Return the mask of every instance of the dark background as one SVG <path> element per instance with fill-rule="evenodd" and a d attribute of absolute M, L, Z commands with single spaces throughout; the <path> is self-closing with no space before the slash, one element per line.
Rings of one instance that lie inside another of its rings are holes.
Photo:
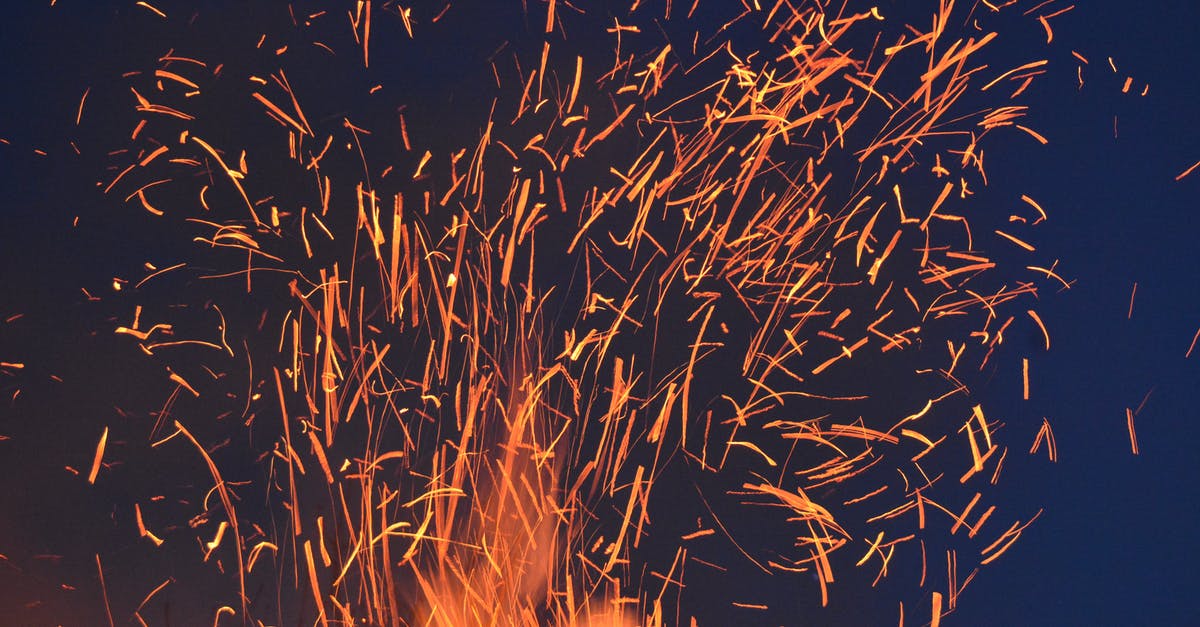
<path fill-rule="evenodd" d="M 1060 271 L 1075 282 L 1067 293 L 1044 292 L 1038 309 L 1051 330 L 1053 349 L 1034 359 L 1034 400 L 1026 404 L 997 393 L 998 411 L 1035 422 L 1046 415 L 1054 428 L 1059 450 L 1058 464 L 1014 466 L 1006 480 L 1012 503 L 1044 505 L 1046 511 L 1003 558 L 983 570 L 946 623 L 966 625 L 1098 625 L 1183 624 L 1195 621 L 1199 465 L 1194 451 L 1200 430 L 1194 398 L 1200 387 L 1200 351 L 1183 359 L 1200 321 L 1196 203 L 1200 172 L 1176 182 L 1173 178 L 1200 158 L 1200 126 L 1196 122 L 1199 9 L 1195 3 L 1158 1 L 1127 3 L 1104 0 L 1080 4 L 1072 13 L 1056 19 L 1050 75 L 1036 84 L 1031 125 L 1051 140 L 1046 147 L 1011 142 L 990 148 L 988 172 L 995 186 L 1012 177 L 1051 214 L 1040 230 L 1039 248 L 1061 259 Z M 96 155 L 73 156 L 68 145 L 82 88 L 103 89 L 96 76 L 114 76 L 128 67 L 133 48 L 159 50 L 169 33 L 153 22 L 133 32 L 112 27 L 137 23 L 135 3 L 80 3 L 63 0 L 52 8 L 41 2 L 6 8 L 0 27 L 0 139 L 0 230 L 0 317 L 25 316 L 0 326 L 0 344 L 29 365 L 21 376 L 22 397 L 10 404 L 14 382 L 1 379 L 0 434 L 12 438 L 0 443 L 0 555 L 0 619 L 27 601 L 27 581 L 40 576 L 72 580 L 81 589 L 57 620 L 87 624 L 98 616 L 78 599 L 94 599 L 94 564 L 87 560 L 108 537 L 94 529 L 123 495 L 84 489 L 77 477 L 38 471 L 70 463 L 85 472 L 96 437 L 93 411 L 156 394 L 140 384 L 135 362 L 100 350 L 79 351 L 99 315 L 78 290 L 102 287 L 115 269 L 172 252 L 129 249 L 121 222 L 105 220 L 99 197 L 85 180 L 101 161 Z M 414 88 L 442 88 L 440 77 L 471 73 L 450 44 L 430 54 L 445 61 L 414 78 Z M 1141 456 L 1132 456 L 1125 426 L 1125 407 L 1136 408 L 1150 394 L 1137 420 Z M 1072 48 L 1088 58 L 1082 90 L 1076 88 Z M 79 554 L 80 561 L 37 558 L 47 553 Z M 480 34 L 496 28 L 498 17 L 479 20 Z M 892 623 L 895 611 L 857 621 Z M 48 376 L 89 384 L 58 388 Z M 1119 92 L 1126 75 L 1135 78 L 1131 94 Z M 1127 316 L 1133 283 L 1138 285 L 1132 319 Z M 926 607 L 905 607 L 916 624 Z M 817 615 L 802 624 L 845 622 Z M 1110 55 L 1120 71 L 1114 76 L 1105 61 Z M 244 12 L 239 3 L 215 3 Z M 1149 96 L 1137 95 L 1148 82 Z"/>

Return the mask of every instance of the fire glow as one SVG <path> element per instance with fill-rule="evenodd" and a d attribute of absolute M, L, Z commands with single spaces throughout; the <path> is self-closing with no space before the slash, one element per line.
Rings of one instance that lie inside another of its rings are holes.
<path fill-rule="evenodd" d="M 930 1 L 918 25 L 864 2 L 633 2 L 615 16 L 552 0 L 512 4 L 524 23 L 455 94 L 460 104 L 420 102 L 421 92 L 389 87 L 406 62 L 390 52 L 442 44 L 472 9 L 441 2 L 421 7 L 363 0 L 340 8 L 279 5 L 291 28 L 264 33 L 210 59 L 173 44 L 79 99 L 75 123 L 114 126 L 101 190 L 117 221 L 149 225 L 170 251 L 86 297 L 109 302 L 119 318 L 106 328 L 157 368 L 170 396 L 141 418 L 95 425 L 95 453 L 67 470 L 96 486 L 169 459 L 189 467 L 190 485 L 161 485 L 113 515 L 144 552 L 166 552 L 222 581 L 211 624 L 430 625 L 709 625 L 705 603 L 751 622 L 786 611 L 742 581 L 786 581 L 815 608 L 839 594 L 877 594 L 908 620 L 938 625 L 982 567 L 1002 557 L 1039 515 L 996 505 L 1006 458 L 1027 454 L 1057 458 L 1051 423 L 1039 416 L 994 417 L 968 386 L 987 368 L 1006 368 L 1019 378 L 1024 401 L 1037 394 L 1037 356 L 1011 354 L 1004 337 L 1029 332 L 1049 351 L 1052 336 L 1036 310 L 1038 290 L 1068 288 L 1053 255 L 1037 248 L 1037 226 L 1050 218 L 1037 200 L 986 175 L 985 154 L 997 142 L 1037 149 L 1049 140 L 1028 121 L 1027 91 L 1049 66 L 1037 49 L 1004 49 L 995 27 L 1034 24 L 1051 44 L 1054 21 L 1074 8 L 1056 3 Z M 145 582 L 140 602 L 113 606 L 111 576 L 103 592 L 108 619 L 146 624 L 165 594 L 187 595 L 188 582 L 173 577 Z M 143 17 L 178 27 L 190 22 L 186 9 L 138 1 Z M 98 546 L 94 561 L 101 586 L 115 562 Z M 106 102 L 124 111 L 122 118 L 89 113 Z M 1129 439 L 1136 454 L 1135 411 L 1128 410 Z"/>

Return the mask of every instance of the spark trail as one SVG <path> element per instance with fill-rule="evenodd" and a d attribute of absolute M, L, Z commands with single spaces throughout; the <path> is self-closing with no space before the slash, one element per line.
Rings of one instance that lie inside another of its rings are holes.
<path fill-rule="evenodd" d="M 493 13 L 448 3 L 409 7 L 390 2 L 272 7 L 262 24 L 229 26 L 219 51 L 209 43 L 224 18 L 156 2 L 137 5 L 181 38 L 124 73 L 121 86 L 85 91 L 76 120 L 102 118 L 113 139 L 101 188 L 118 222 L 146 226 L 167 254 L 112 282 L 113 331 L 160 371 L 166 404 L 100 436 L 86 480 L 104 483 L 115 454 L 145 469 L 172 458 L 191 485 L 155 485 L 118 515 L 145 550 L 218 573 L 213 623 L 663 625 L 794 619 L 766 589 L 783 585 L 812 612 L 841 598 L 873 594 L 911 620 L 940 622 L 982 566 L 999 559 L 1038 515 L 993 505 L 1006 458 L 1054 442 L 1048 421 L 991 415 L 972 388 L 995 368 L 1022 369 L 1029 395 L 1029 362 L 1002 350 L 1006 334 L 1033 332 L 1051 344 L 1033 296 L 1068 283 L 1036 244 L 1042 206 L 984 171 L 986 148 L 1000 141 L 1036 147 L 1047 141 L 1028 121 L 1027 90 L 1048 64 L 1035 50 L 1005 48 L 997 32 L 1014 14 L 1052 36 L 1055 7 L 939 1 L 916 11 L 851 2 L 639 2 L 610 14 L 552 0 L 506 7 L 520 23 L 478 67 L 447 59 L 443 68 L 405 61 L 452 53 L 455 34 Z M 157 595 L 186 593 L 148 580 L 143 601 L 112 610 L 146 624 Z"/>

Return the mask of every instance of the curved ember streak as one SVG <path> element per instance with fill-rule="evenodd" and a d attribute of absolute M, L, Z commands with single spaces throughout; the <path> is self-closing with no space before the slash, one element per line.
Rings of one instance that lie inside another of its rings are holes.
<path fill-rule="evenodd" d="M 639 3 L 607 15 L 554 1 L 530 4 L 523 20 L 534 27 L 490 56 L 491 68 L 427 82 L 456 92 L 452 127 L 438 98 L 422 99 L 421 68 L 398 55 L 442 44 L 475 15 L 458 6 L 359 2 L 349 13 L 288 7 L 293 26 L 235 43 L 211 60 L 192 53 L 213 29 L 201 20 L 178 45 L 126 76 L 131 109 L 106 121 L 124 135 L 102 190 L 117 204 L 143 211 L 167 256 L 135 282 L 115 281 L 132 306 L 115 330 L 159 365 L 175 390 L 147 432 L 157 459 L 180 458 L 196 482 L 178 499 L 143 498 L 132 507 L 145 548 L 186 562 L 198 556 L 231 580 L 213 620 L 376 624 L 679 624 L 725 620 L 695 614 L 715 601 L 740 621 L 795 609 L 774 607 L 770 586 L 785 585 L 808 606 L 830 604 L 840 580 L 875 587 L 903 612 L 941 619 L 980 566 L 999 558 L 1035 517 L 988 503 L 1009 451 L 1000 423 L 970 391 L 988 365 L 1016 368 L 997 348 L 1018 326 L 1050 337 L 1030 302 L 1040 285 L 1062 280 L 1030 242 L 1043 209 L 1018 191 L 988 192 L 984 154 L 992 141 L 1045 142 L 1024 120 L 1022 94 L 1046 63 L 998 46 L 988 23 L 1019 9 L 929 2 L 917 24 L 861 3 Z M 137 4 L 175 25 L 186 13 L 157 2 Z M 103 438 L 90 475 L 102 475 Z M 1054 439 L 1045 422 L 1037 444 Z"/>

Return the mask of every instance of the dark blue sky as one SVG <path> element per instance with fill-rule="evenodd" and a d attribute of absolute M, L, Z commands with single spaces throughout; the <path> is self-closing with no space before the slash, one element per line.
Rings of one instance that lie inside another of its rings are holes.
<path fill-rule="evenodd" d="M 944 625 L 1100 625 L 1183 624 L 1195 621 L 1200 515 L 1200 411 L 1200 351 L 1183 358 L 1200 324 L 1200 221 L 1197 217 L 1200 171 L 1178 182 L 1174 177 L 1200 159 L 1200 126 L 1197 122 L 1200 6 L 1190 1 L 1086 2 L 1056 22 L 1051 72 L 1036 85 L 1031 124 L 1051 140 L 1048 146 L 1010 143 L 991 148 L 988 172 L 996 186 L 1011 177 L 1052 216 L 1039 231 L 1038 248 L 1061 260 L 1061 273 L 1074 281 L 1069 292 L 1045 291 L 1038 310 L 1051 330 L 1053 350 L 1034 358 L 1034 399 L 1026 404 L 1001 391 L 1017 380 L 998 376 L 993 411 L 1009 422 L 1050 420 L 1057 438 L 1059 462 L 1014 464 L 1005 480 L 1011 504 L 1046 511 L 1004 557 L 983 570 Z M 0 615 L 25 603 L 24 573 L 87 568 L 92 549 L 106 537 L 82 521 L 102 521 L 124 494 L 83 490 L 68 477 L 42 478 L 34 469 L 86 457 L 95 435 L 87 430 L 73 437 L 83 407 L 113 407 L 147 392 L 105 368 L 116 360 L 101 347 L 78 353 L 91 328 L 103 326 L 78 292 L 120 266 L 154 256 L 123 248 L 123 230 L 100 219 L 88 221 L 86 235 L 71 229 L 71 218 L 105 210 L 85 180 L 101 162 L 90 157 L 64 158 L 82 87 L 125 69 L 134 38 L 165 34 L 114 32 L 115 14 L 138 10 L 133 2 L 84 7 L 62 0 L 52 9 L 39 2 L 9 9 L 0 25 L 0 134 L 0 182 L 0 319 L 21 312 L 26 317 L 0 328 L 0 346 L 15 352 L 38 350 L 42 362 L 30 364 L 24 401 L 10 405 L 6 386 L 0 404 L 0 449 L 0 549 L 13 563 L 0 560 Z M 1124 414 L 1150 394 L 1136 421 L 1141 455 L 1131 455 Z M 45 378 L 50 375 L 98 381 L 63 398 Z M 87 558 L 62 565 L 17 561 L 23 556 L 62 551 Z M 1077 89 L 1071 49 L 1089 58 L 1083 89 Z M 1120 93 L 1125 75 L 1151 88 L 1147 97 Z M 447 57 L 446 66 L 470 74 L 452 49 L 431 52 Z M 92 616 L 94 608 L 72 608 L 63 617 Z M 1138 285 L 1132 318 L 1127 317 L 1133 284 Z M 828 624 L 820 615 L 796 624 Z M 1110 56 L 1120 73 L 1107 68 Z"/>
<path fill-rule="evenodd" d="M 1043 246 L 1052 247 L 1076 282 L 1071 292 L 1054 296 L 1042 312 L 1055 329 L 1053 349 L 1040 365 L 1039 409 L 1052 419 L 1059 446 L 1059 463 L 1030 483 L 1030 496 L 1046 499 L 1046 514 L 1023 538 L 1012 559 L 994 565 L 957 617 L 961 624 L 1114 625 L 1191 623 L 1198 614 L 1193 592 L 1198 581 L 1192 561 L 1199 548 L 1193 531 L 1200 516 L 1200 459 L 1191 444 L 1200 433 L 1195 393 L 1200 389 L 1200 353 L 1183 359 L 1200 322 L 1200 293 L 1197 200 L 1200 182 L 1192 176 L 1177 182 L 1172 179 L 1200 158 L 1200 127 L 1193 119 L 1200 83 L 1180 71 L 1200 59 L 1194 44 L 1200 10 L 1189 2 L 1085 2 L 1055 32 L 1091 61 L 1089 77 L 1101 79 L 1077 93 L 1062 81 L 1047 81 L 1046 108 L 1037 115 L 1052 138 L 1047 150 L 1030 154 L 1027 166 L 1043 172 L 1031 194 L 1055 208 Z M 1146 98 L 1123 97 L 1101 67 L 1109 55 L 1121 72 L 1151 86 Z M 1125 432 L 1125 407 L 1135 408 L 1153 391 L 1136 422 L 1141 455 L 1133 458 Z M 1134 282 L 1138 287 L 1132 319 L 1126 319 Z M 1113 137 L 1114 115 L 1119 133 Z"/>

